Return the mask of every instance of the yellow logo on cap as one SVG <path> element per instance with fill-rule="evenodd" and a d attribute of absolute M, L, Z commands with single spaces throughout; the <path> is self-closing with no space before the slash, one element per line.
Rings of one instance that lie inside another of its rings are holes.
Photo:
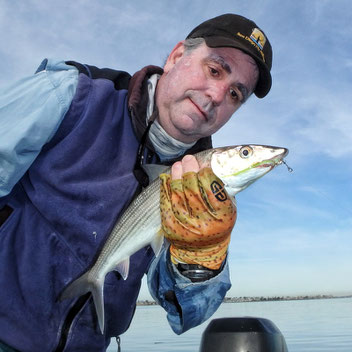
<path fill-rule="evenodd" d="M 246 36 L 239 32 L 237 32 L 237 36 L 238 36 L 246 40 L 257 49 L 262 57 L 262 58 L 265 63 L 265 58 L 263 50 L 263 48 L 266 42 L 266 38 L 262 32 L 257 28 L 254 28 L 250 37 Z"/>
<path fill-rule="evenodd" d="M 254 28 L 251 35 L 250 34 L 250 39 L 255 42 L 256 46 L 257 45 L 262 51 L 265 44 L 266 40 L 266 39 L 264 35 L 258 28 Z"/>

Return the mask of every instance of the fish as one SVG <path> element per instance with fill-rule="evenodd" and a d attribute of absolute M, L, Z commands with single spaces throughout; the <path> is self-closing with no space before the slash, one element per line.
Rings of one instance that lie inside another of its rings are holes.
<path fill-rule="evenodd" d="M 67 286 L 60 295 L 59 300 L 71 299 L 82 295 L 91 292 L 96 310 L 100 332 L 104 334 L 104 296 L 103 291 L 105 276 L 113 270 L 117 270 L 123 279 L 127 279 L 129 271 L 129 257 L 142 248 L 150 244 L 156 257 L 158 256 L 164 244 L 164 238 L 160 233 L 161 224 L 160 207 L 160 178 L 155 176 L 161 173 L 170 173 L 170 167 L 160 166 L 145 167 L 153 182 L 148 186 L 135 198 L 117 221 L 98 255 L 96 260 L 87 271 Z M 228 195 L 234 199 L 235 195 L 269 172 L 278 165 L 284 162 L 284 157 L 289 153 L 287 148 L 252 144 L 213 148 L 194 154 L 201 168 L 210 166 L 215 175 L 223 182 Z"/>

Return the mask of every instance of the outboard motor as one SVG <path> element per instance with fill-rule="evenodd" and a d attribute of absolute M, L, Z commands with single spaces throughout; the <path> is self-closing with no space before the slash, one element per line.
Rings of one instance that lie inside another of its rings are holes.
<path fill-rule="evenodd" d="M 222 318 L 212 320 L 202 334 L 202 338 L 199 352 L 284 352 L 288 352 L 287 346 L 283 335 L 273 322 L 267 319 L 252 317 L 237 317 L 235 318 Z"/>

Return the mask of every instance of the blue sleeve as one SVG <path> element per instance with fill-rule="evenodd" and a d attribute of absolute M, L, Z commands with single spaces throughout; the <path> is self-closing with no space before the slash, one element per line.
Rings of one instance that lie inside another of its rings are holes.
<path fill-rule="evenodd" d="M 42 63 L 35 74 L 19 81 L 5 89 L 0 89 L 0 197 L 7 195 L 34 161 L 44 144 L 48 142 L 55 133 L 70 105 L 78 83 L 78 72 L 75 67 L 67 65 L 62 61 L 46 60 Z"/>
<path fill-rule="evenodd" d="M 157 303 L 167 311 L 167 318 L 171 327 L 176 334 L 180 334 L 202 323 L 212 316 L 222 302 L 227 292 L 231 286 L 229 275 L 229 269 L 226 261 L 222 271 L 212 279 L 201 282 L 194 283 L 189 279 L 180 274 L 169 259 L 169 252 L 166 248 L 152 263 L 148 273 L 148 285 L 150 293 Z M 173 291 L 177 299 L 176 305 L 168 298 Z"/>

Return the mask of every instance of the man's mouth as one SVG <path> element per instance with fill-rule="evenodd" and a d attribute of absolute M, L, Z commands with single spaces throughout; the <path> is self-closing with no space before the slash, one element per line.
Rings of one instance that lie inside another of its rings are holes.
<path fill-rule="evenodd" d="M 193 105 L 194 105 L 201 115 L 205 121 L 208 121 L 208 114 L 195 102 L 190 98 L 189 99 Z"/>

